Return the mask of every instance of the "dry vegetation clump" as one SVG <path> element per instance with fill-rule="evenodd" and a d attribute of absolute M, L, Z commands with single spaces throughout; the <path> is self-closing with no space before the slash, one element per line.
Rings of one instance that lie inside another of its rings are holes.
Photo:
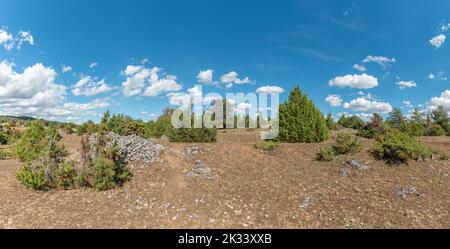
<path fill-rule="evenodd" d="M 258 150 L 265 151 L 272 151 L 276 149 L 279 145 L 278 143 L 271 141 L 265 141 L 261 142 L 255 143 L 253 147 Z"/>

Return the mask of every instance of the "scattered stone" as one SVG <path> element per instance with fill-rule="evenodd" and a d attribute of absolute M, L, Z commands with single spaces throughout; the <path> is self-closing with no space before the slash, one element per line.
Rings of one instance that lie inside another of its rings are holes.
<path fill-rule="evenodd" d="M 189 171 L 185 171 L 183 172 L 186 176 L 191 177 L 197 177 L 210 180 L 216 179 L 218 176 L 218 174 L 214 172 L 211 168 L 208 167 L 203 163 L 199 160 L 196 160 L 194 167 Z"/>
<path fill-rule="evenodd" d="M 311 197 L 310 196 L 306 197 L 300 204 L 299 207 L 303 209 L 305 209 L 309 206 L 311 201 Z"/>
<path fill-rule="evenodd" d="M 115 143 L 117 146 L 120 153 L 123 157 L 125 163 L 128 163 L 138 161 L 142 161 L 146 163 L 162 162 L 162 154 L 165 149 L 163 145 L 159 144 L 157 140 L 153 139 L 145 139 L 139 136 L 135 135 L 125 136 L 121 136 L 111 132 L 105 135 L 109 138 L 105 146 L 111 146 Z M 94 144 L 96 140 L 96 134 L 94 134 L 89 137 L 89 144 Z"/>
<path fill-rule="evenodd" d="M 205 153 L 207 150 L 207 149 L 197 146 L 192 146 L 190 147 L 186 147 L 184 151 L 186 155 L 196 155 Z"/>
<path fill-rule="evenodd" d="M 371 167 L 366 163 L 357 161 L 358 160 L 349 160 L 351 161 L 347 161 L 347 165 L 348 164 L 354 168 L 360 170 L 367 170 Z"/>
<path fill-rule="evenodd" d="M 340 171 L 340 175 L 344 177 L 347 177 L 351 175 L 351 171 L 348 169 L 341 169 Z"/>
<path fill-rule="evenodd" d="M 160 139 L 161 142 L 169 142 L 169 138 L 165 135 L 162 135 Z"/>
<path fill-rule="evenodd" d="M 169 148 L 168 151 L 171 155 L 180 156 L 185 156 L 185 153 L 183 151 L 175 149 L 176 148 Z"/>
<path fill-rule="evenodd" d="M 405 198 L 409 195 L 415 195 L 420 196 L 422 195 L 418 192 L 416 187 L 414 186 L 410 186 L 412 187 L 402 187 L 397 191 L 397 195 L 402 196 L 400 197 Z"/>

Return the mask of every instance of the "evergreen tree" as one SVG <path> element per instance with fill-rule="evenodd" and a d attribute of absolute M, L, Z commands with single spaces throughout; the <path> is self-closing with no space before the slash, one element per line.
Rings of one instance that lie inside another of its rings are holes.
<path fill-rule="evenodd" d="M 329 113 L 326 118 L 326 124 L 328 129 L 331 130 L 336 130 L 337 128 L 337 126 L 335 122 L 331 113 Z"/>
<path fill-rule="evenodd" d="M 302 94 L 300 89 L 297 85 L 290 94 L 289 99 L 279 107 L 279 120 L 280 130 L 278 140 L 292 143 L 305 142 L 310 143 L 317 142 L 321 142 L 327 139 L 329 135 L 329 132 L 323 114 L 317 109 L 312 101 L 308 99 L 306 95 Z"/>
<path fill-rule="evenodd" d="M 397 128 L 405 122 L 405 119 L 400 108 L 394 108 L 389 114 L 389 116 L 387 120 L 390 125 L 394 128 Z"/>
<path fill-rule="evenodd" d="M 411 116 L 411 122 L 415 123 L 416 124 L 425 125 L 426 121 L 424 115 L 425 114 L 418 109 L 416 108 L 412 111 Z"/>
<path fill-rule="evenodd" d="M 432 111 L 432 115 L 431 116 L 435 124 L 439 125 L 447 134 L 448 135 L 450 135 L 450 119 L 447 112 L 444 110 L 443 106 L 439 106 L 438 108 Z"/>

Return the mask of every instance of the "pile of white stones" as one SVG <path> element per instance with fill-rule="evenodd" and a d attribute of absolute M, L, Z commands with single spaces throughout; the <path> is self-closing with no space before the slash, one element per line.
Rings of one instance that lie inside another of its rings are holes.
<path fill-rule="evenodd" d="M 108 139 L 106 146 L 111 146 L 115 143 L 116 144 L 120 154 L 121 154 L 125 163 L 128 163 L 138 161 L 142 161 L 146 163 L 162 162 L 162 155 L 165 148 L 157 140 L 153 139 L 146 139 L 136 135 L 122 136 L 110 132 L 106 135 Z M 90 144 L 94 144 L 96 139 L 95 135 L 90 135 L 89 140 Z"/>

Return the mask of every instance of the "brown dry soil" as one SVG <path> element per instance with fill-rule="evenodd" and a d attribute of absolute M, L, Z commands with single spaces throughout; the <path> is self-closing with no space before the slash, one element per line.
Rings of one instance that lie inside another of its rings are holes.
<path fill-rule="evenodd" d="M 45 192 L 34 191 L 21 186 L 14 176 L 20 165 L 16 160 L 0 160 L 0 227 L 7 228 L 450 228 L 450 162 L 437 159 L 421 162 L 412 162 L 408 165 L 390 167 L 381 161 L 376 161 L 369 153 L 373 141 L 364 140 L 364 150 L 358 154 L 338 157 L 333 162 L 316 162 L 314 158 L 318 150 L 333 141 L 321 144 L 282 144 L 273 152 L 256 151 L 253 146 L 258 139 L 258 131 L 229 131 L 219 133 L 219 141 L 214 144 L 196 144 L 209 150 L 201 155 L 184 156 L 173 153 L 194 144 L 167 144 L 163 163 L 129 165 L 134 176 L 131 181 L 119 188 L 99 193 L 90 189 L 81 189 L 66 191 L 57 190 Z M 219 176 L 215 179 L 187 176 L 184 172 L 191 169 L 198 159 Z M 445 151 L 450 155 L 450 137 L 421 138 L 436 151 Z M 370 169 L 365 171 L 354 169 L 345 163 L 350 158 L 370 163 Z M 75 155 L 80 138 L 76 136 L 66 136 L 63 141 L 68 149 Z M 402 187 L 416 187 L 419 194 L 410 194 L 403 198 L 397 192 Z M 342 169 L 350 170 L 352 175 L 345 177 L 340 175 Z"/>

